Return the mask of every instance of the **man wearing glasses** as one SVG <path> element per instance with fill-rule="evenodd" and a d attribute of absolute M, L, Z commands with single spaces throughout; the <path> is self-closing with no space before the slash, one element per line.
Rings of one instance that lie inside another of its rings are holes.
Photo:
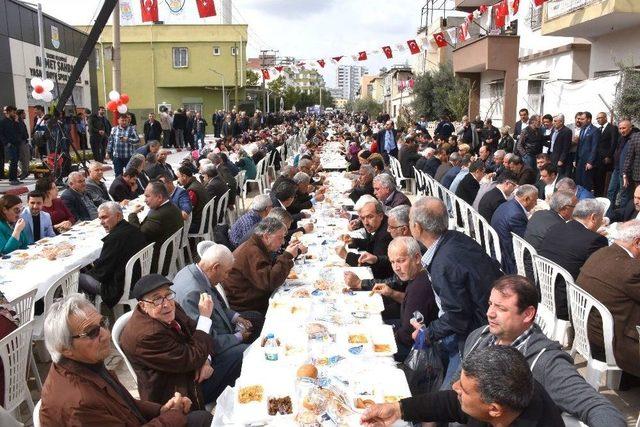
<path fill-rule="evenodd" d="M 75 425 L 115 425 L 131 427 L 146 425 L 197 426 L 208 426 L 211 422 L 211 415 L 203 411 L 189 412 L 192 405 L 191 400 L 176 391 L 164 405 L 143 400 L 134 399 L 113 373 L 109 372 L 104 365 L 104 360 L 110 353 L 110 333 L 103 318 L 83 295 L 75 293 L 53 304 L 44 323 L 45 343 L 53 361 L 42 391 L 40 415 L 40 425 L 70 426 Z"/>
<path fill-rule="evenodd" d="M 153 274 L 142 277 L 136 284 L 133 290 L 133 296 L 139 301 L 120 338 L 121 346 L 137 375 L 138 387 L 141 398 L 160 403 L 177 392 L 190 398 L 193 408 L 204 409 L 205 404 L 212 402 L 218 397 L 208 392 L 215 389 L 219 379 L 224 377 L 224 372 L 214 373 L 212 358 L 214 343 L 209 333 L 213 303 L 209 295 L 201 295 L 198 306 L 199 316 L 196 322 L 190 319 L 183 309 L 175 300 L 176 294 L 169 287 L 173 284 L 162 275 Z"/>

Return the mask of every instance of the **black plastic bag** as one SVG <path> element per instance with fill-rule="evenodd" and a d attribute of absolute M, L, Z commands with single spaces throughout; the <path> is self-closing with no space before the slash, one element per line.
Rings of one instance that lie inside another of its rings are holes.
<path fill-rule="evenodd" d="M 416 341 L 404 362 L 403 367 L 412 395 L 433 392 L 439 390 L 442 384 L 444 375 L 444 366 L 440 357 L 437 345 L 430 345 L 425 343 L 425 331 L 421 330 L 416 338 Z"/>

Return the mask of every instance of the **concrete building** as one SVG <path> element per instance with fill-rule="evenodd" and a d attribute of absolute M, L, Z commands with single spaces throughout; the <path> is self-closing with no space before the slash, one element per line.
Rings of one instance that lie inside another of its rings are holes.
<path fill-rule="evenodd" d="M 174 109 L 183 107 L 201 112 L 209 120 L 212 114 L 223 107 L 223 85 L 227 107 L 238 106 L 241 110 L 246 100 L 245 87 L 247 25 L 154 25 L 121 26 L 121 47 L 122 91 L 130 96 L 129 109 L 137 115 L 140 130 L 145 116 L 152 111 L 157 112 L 162 104 Z M 100 103 L 106 103 L 106 95 L 112 89 L 111 56 L 112 30 L 106 26 L 97 45 L 97 71 L 100 82 L 98 89 Z M 235 83 L 238 87 L 236 99 Z"/>
<path fill-rule="evenodd" d="M 292 86 L 309 94 L 315 91 L 325 88 L 325 83 L 321 74 L 316 69 L 299 69 L 295 72 L 291 71 L 284 73 L 288 75 L 288 85 Z"/>
<path fill-rule="evenodd" d="M 408 87 L 400 91 L 400 82 L 408 82 L 413 76 L 411 68 L 405 65 L 396 65 L 387 71 L 381 74 L 383 93 L 383 109 L 395 120 L 400 113 L 401 108 L 405 107 L 408 108 L 413 100 L 413 96 L 412 92 Z"/>
<path fill-rule="evenodd" d="M 367 75 L 362 76 L 359 83 L 358 97 L 361 99 L 365 99 L 372 96 L 373 90 L 373 81 L 378 77 L 374 75 Z"/>
<path fill-rule="evenodd" d="M 336 72 L 336 86 L 343 91 L 341 98 L 349 100 L 355 99 L 357 94 L 361 77 L 367 73 L 366 67 L 350 65 L 338 65 Z"/>
<path fill-rule="evenodd" d="M 33 109 L 35 105 L 43 105 L 42 101 L 32 99 L 30 81 L 34 77 L 42 77 L 42 62 L 38 30 L 38 23 L 36 10 L 20 2 L 12 0 L 0 0 L 0 105 L 13 105 L 28 112 L 29 118 L 33 117 Z M 86 34 L 48 15 L 44 15 L 45 66 L 46 72 L 45 78 L 53 80 L 55 85 L 53 91 L 54 99 L 65 86 L 79 54 L 87 39 Z M 95 55 L 91 55 L 73 89 L 73 100 L 78 108 L 96 108 L 98 100 Z M 66 105 L 71 105 L 71 98 Z"/>

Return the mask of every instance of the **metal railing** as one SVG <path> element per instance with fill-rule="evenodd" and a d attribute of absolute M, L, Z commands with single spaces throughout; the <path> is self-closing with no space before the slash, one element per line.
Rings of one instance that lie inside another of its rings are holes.
<path fill-rule="evenodd" d="M 547 20 L 554 19 L 567 14 L 572 13 L 578 10 L 583 8 L 594 4 L 601 3 L 608 0 L 552 0 L 545 3 L 545 5 L 547 12 L 546 16 Z"/>

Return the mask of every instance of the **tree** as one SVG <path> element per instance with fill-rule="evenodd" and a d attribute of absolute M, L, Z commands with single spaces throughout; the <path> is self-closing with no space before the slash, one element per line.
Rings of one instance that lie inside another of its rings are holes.
<path fill-rule="evenodd" d="M 286 79 L 282 75 L 277 78 L 271 81 L 267 84 L 267 87 L 273 92 L 278 95 L 282 95 L 284 93 L 286 85 Z"/>
<path fill-rule="evenodd" d="M 298 110 L 303 110 L 311 106 L 320 105 L 320 95 L 319 90 L 312 90 L 311 93 L 289 86 L 284 91 L 285 109 L 291 109 L 293 105 Z M 322 107 L 331 107 L 334 105 L 334 101 L 329 91 L 322 89 Z"/>
<path fill-rule="evenodd" d="M 467 114 L 468 108 L 470 86 L 467 80 L 455 76 L 451 64 L 441 64 L 437 70 L 428 72 L 416 78 L 413 91 L 414 93 L 414 101 L 412 105 L 417 114 L 424 114 L 429 118 L 433 119 L 438 117 L 442 114 L 448 114 L 452 120 L 460 119 L 463 115 Z"/>
<path fill-rule="evenodd" d="M 382 112 L 382 104 L 377 102 L 370 96 L 363 99 L 358 98 L 358 99 L 348 101 L 345 107 L 346 111 L 357 112 L 367 112 L 371 118 L 372 117 L 376 116 Z"/>
<path fill-rule="evenodd" d="M 259 81 L 260 77 L 258 73 L 252 70 L 247 69 L 246 72 L 246 86 L 257 86 Z"/>
<path fill-rule="evenodd" d="M 614 105 L 616 115 L 621 119 L 626 117 L 636 123 L 640 120 L 640 70 L 630 66 L 621 65 L 621 72 L 620 79 L 616 88 L 616 95 Z"/>

